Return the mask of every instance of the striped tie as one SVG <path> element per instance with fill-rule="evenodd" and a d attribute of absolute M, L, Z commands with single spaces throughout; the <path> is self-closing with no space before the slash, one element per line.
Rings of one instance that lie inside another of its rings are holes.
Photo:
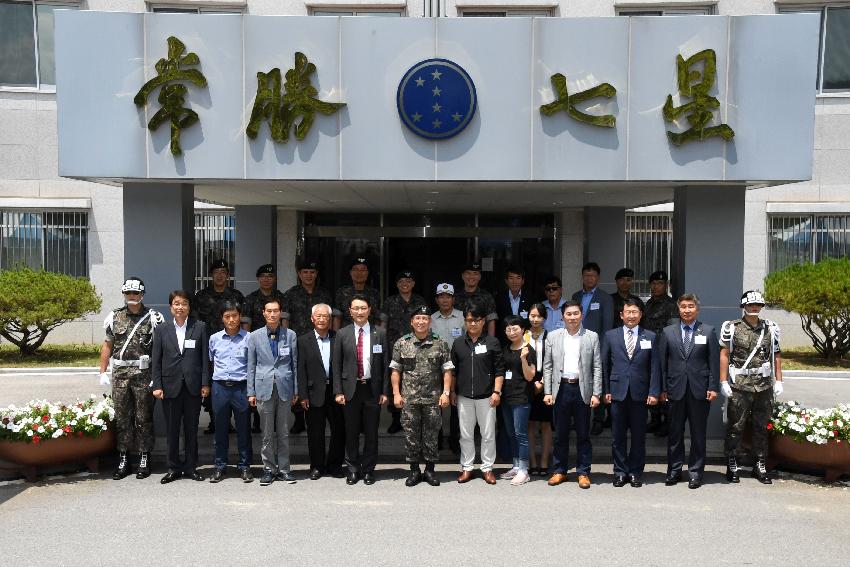
<path fill-rule="evenodd" d="M 364 376 L 363 349 L 363 337 L 364 331 L 362 326 L 359 329 L 357 344 L 356 348 L 357 362 L 357 375 L 358 379 L 362 379 Z"/>
<path fill-rule="evenodd" d="M 631 328 L 628 332 L 627 344 L 626 345 L 629 358 L 633 358 L 634 353 L 635 349 L 635 339 L 634 332 Z"/>

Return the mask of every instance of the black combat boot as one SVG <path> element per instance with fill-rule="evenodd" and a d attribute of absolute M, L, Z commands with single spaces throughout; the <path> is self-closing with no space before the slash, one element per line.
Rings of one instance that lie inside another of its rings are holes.
<path fill-rule="evenodd" d="M 113 480 L 120 480 L 124 478 L 130 474 L 130 467 L 127 456 L 127 453 L 123 451 L 119 453 L 119 462 L 118 466 L 113 475 Z"/>
<path fill-rule="evenodd" d="M 766 471 L 765 458 L 758 458 L 755 464 L 752 469 L 752 476 L 764 484 L 772 484 L 772 481 L 767 470 Z"/>
<path fill-rule="evenodd" d="M 440 486 L 440 480 L 436 476 L 433 462 L 426 462 L 426 466 L 425 471 L 422 478 L 425 482 L 431 486 Z"/>
<path fill-rule="evenodd" d="M 410 463 L 410 473 L 408 477 L 405 482 L 405 486 L 411 487 L 415 486 L 421 482 L 422 478 L 422 474 L 418 463 Z"/>
<path fill-rule="evenodd" d="M 739 469 L 736 458 L 734 455 L 728 457 L 727 462 L 726 479 L 731 483 L 739 483 L 740 480 L 739 475 Z"/>
<path fill-rule="evenodd" d="M 149 452 L 140 452 L 140 461 L 138 470 L 136 476 L 137 479 L 142 479 L 146 478 L 150 475 L 149 460 L 150 456 Z"/>

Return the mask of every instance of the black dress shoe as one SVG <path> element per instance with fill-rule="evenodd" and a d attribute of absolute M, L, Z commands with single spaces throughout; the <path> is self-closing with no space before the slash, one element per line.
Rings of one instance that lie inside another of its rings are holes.
<path fill-rule="evenodd" d="M 681 471 L 676 471 L 668 473 L 665 479 L 665 486 L 673 486 L 679 483 L 682 479 L 682 475 Z"/>
<path fill-rule="evenodd" d="M 353 485 L 357 483 L 359 479 L 359 477 L 358 473 L 354 472 L 349 472 L 346 477 L 346 484 L 351 485 Z"/>
<path fill-rule="evenodd" d="M 364 484 L 369 485 L 373 485 L 376 481 L 374 476 L 373 473 L 365 473 L 363 476 Z"/>
<path fill-rule="evenodd" d="M 592 424 L 591 429 L 590 431 L 591 435 L 597 436 L 601 434 L 603 430 L 603 422 L 599 421 L 594 421 Z"/>
<path fill-rule="evenodd" d="M 186 473 L 184 473 L 184 476 L 194 481 L 196 481 L 200 482 L 206 480 L 206 477 L 200 473 L 196 470 Z"/>
<path fill-rule="evenodd" d="M 246 468 L 241 471 L 240 476 L 240 477 L 244 483 L 248 483 L 253 482 L 254 478 L 250 468 Z"/>
<path fill-rule="evenodd" d="M 212 483 L 218 483 L 222 481 L 224 479 L 225 475 L 225 469 L 219 469 L 217 468 L 210 479 L 211 484 Z"/>
<path fill-rule="evenodd" d="M 634 474 L 630 474 L 632 475 L 629 475 L 629 482 L 632 487 L 638 488 L 642 486 L 642 480 Z"/>
<path fill-rule="evenodd" d="M 318 469 L 314 468 L 310 470 L 309 479 L 312 480 L 319 480 L 322 476 L 322 472 Z"/>
<path fill-rule="evenodd" d="M 418 485 L 422 480 L 422 474 L 420 470 L 416 469 L 417 470 L 411 470 L 410 473 L 405 482 L 405 486 L 412 487 Z"/>
<path fill-rule="evenodd" d="M 691 477 L 688 483 L 688 488 L 691 489 L 697 489 L 697 488 L 701 487 L 702 483 L 701 479 L 697 477 Z"/>
<path fill-rule="evenodd" d="M 402 428 L 400 421 L 400 419 L 397 415 L 393 417 L 392 424 L 388 427 L 387 432 L 389 434 L 394 434 L 400 432 Z"/>
<path fill-rule="evenodd" d="M 183 475 L 179 472 L 170 471 L 161 478 L 160 483 L 163 484 L 167 484 L 179 479 Z"/>
<path fill-rule="evenodd" d="M 113 474 L 113 480 L 120 480 L 124 478 L 129 475 L 131 471 L 128 459 L 126 453 L 121 453 L 119 459 L 119 463 L 117 468 Z"/>
<path fill-rule="evenodd" d="M 431 486 L 440 486 L 440 480 L 436 476 L 435 472 L 427 470 L 422 474 L 422 480 Z"/>
<path fill-rule="evenodd" d="M 263 474 L 260 480 L 260 486 L 267 486 L 273 483 L 275 479 L 274 473 L 270 470 L 264 470 Z"/>
<path fill-rule="evenodd" d="M 617 475 L 619 476 L 615 476 L 613 483 L 614 488 L 615 487 L 621 487 L 625 485 L 627 481 L 625 476 L 621 476 Z"/>

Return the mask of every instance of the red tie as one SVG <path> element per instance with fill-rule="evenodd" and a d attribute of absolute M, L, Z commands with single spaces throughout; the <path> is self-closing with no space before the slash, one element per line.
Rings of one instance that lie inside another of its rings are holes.
<path fill-rule="evenodd" d="M 359 330 L 356 350 L 357 356 L 357 373 L 358 379 L 362 379 L 364 376 L 363 353 L 363 335 L 364 331 L 362 327 L 360 327 Z"/>

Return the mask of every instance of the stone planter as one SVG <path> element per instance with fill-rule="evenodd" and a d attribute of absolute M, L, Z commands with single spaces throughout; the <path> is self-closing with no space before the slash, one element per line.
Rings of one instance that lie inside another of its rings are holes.
<path fill-rule="evenodd" d="M 799 442 L 788 436 L 775 434 L 770 436 L 768 467 L 772 469 L 778 464 L 791 464 L 807 469 L 825 471 L 825 482 L 834 482 L 843 474 L 850 474 L 850 443 L 830 441 L 824 445 L 806 442 Z"/>
<path fill-rule="evenodd" d="M 30 443 L 4 440 L 0 442 L 0 459 L 20 465 L 28 481 L 36 481 L 38 468 L 71 463 L 84 463 L 88 469 L 97 473 L 99 469 L 99 457 L 115 450 L 115 435 L 111 428 L 96 437 L 63 437 L 45 440 L 37 445 Z"/>

